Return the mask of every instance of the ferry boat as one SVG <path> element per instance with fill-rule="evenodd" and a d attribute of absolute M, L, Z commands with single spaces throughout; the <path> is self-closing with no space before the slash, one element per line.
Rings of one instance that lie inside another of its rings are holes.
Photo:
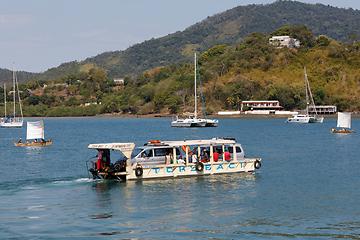
<path fill-rule="evenodd" d="M 201 176 L 216 174 L 241 173 L 246 173 L 251 172 L 261 167 L 261 158 L 245 158 L 245 154 L 240 144 L 236 143 L 235 139 L 225 138 L 215 138 L 206 140 L 198 139 L 186 140 L 186 136 L 183 141 L 166 141 L 154 140 L 147 143 L 143 146 L 135 147 L 135 143 L 113 143 L 91 144 L 87 147 L 90 149 L 96 149 L 98 152 L 97 157 L 92 157 L 86 161 L 86 165 L 89 177 L 92 174 L 93 179 L 117 179 L 121 181 L 134 180 L 156 179 L 182 177 Z M 110 150 L 118 150 L 124 155 L 113 163 L 110 161 Z M 89 168 L 89 161 L 93 162 L 91 168 Z M 97 162 L 90 160 L 98 157 Z"/>

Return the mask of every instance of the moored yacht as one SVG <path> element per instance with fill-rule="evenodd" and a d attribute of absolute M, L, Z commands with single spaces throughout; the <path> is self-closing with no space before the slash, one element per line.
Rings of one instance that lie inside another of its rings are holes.
<path fill-rule="evenodd" d="M 289 123 L 315 123 L 315 117 L 313 117 L 308 115 L 304 115 L 298 114 L 300 115 L 295 115 L 291 117 L 290 117 L 284 122 Z"/>
<path fill-rule="evenodd" d="M 315 110 L 315 114 L 316 112 L 315 104 L 314 102 L 311 91 L 309 83 L 306 72 L 306 68 L 304 66 L 305 79 L 306 99 L 306 103 L 307 107 L 306 108 L 306 114 L 299 114 L 288 118 L 285 122 L 286 123 L 323 123 L 324 118 L 323 116 L 319 117 L 318 117 L 316 113 L 315 116 L 313 116 L 309 115 L 309 102 L 308 91 L 309 91 L 312 104 Z"/>
<path fill-rule="evenodd" d="M 179 118 L 177 115 L 176 119 L 172 119 L 171 126 L 172 127 L 217 127 L 218 123 L 218 119 L 207 119 L 206 116 L 204 104 L 204 101 L 202 100 L 203 103 L 204 113 L 205 118 L 199 118 L 197 114 L 197 89 L 196 84 L 197 80 L 196 69 L 197 63 L 196 52 L 195 54 L 195 79 L 194 83 L 195 87 L 195 108 L 193 117 L 185 118 Z M 200 90 L 201 88 L 200 74 L 199 76 Z M 202 91 L 201 94 L 202 96 Z"/>
<path fill-rule="evenodd" d="M 190 118 L 192 117 L 186 118 L 182 118 L 176 117 L 176 119 L 173 119 L 171 123 L 171 127 L 205 127 L 207 123 L 205 120 L 206 119 L 194 118 Z"/>

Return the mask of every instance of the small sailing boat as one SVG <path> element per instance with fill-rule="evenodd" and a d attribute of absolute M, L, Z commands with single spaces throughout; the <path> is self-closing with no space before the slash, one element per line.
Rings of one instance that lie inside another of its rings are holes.
<path fill-rule="evenodd" d="M 218 119 L 206 119 L 206 117 L 203 99 L 202 99 L 204 111 L 205 119 L 201 118 L 198 118 L 197 111 L 197 89 L 196 85 L 197 79 L 196 71 L 197 67 L 197 63 L 196 52 L 195 54 L 194 60 L 195 68 L 195 108 L 194 115 L 193 117 L 185 118 L 179 118 L 177 115 L 176 119 L 172 119 L 171 126 L 172 127 L 217 127 L 218 123 Z M 200 76 L 199 74 L 199 79 L 200 87 L 201 89 L 201 85 Z"/>
<path fill-rule="evenodd" d="M 26 138 L 27 140 L 32 139 L 34 139 L 34 141 L 23 143 L 22 144 L 21 139 L 17 142 L 19 143 L 14 142 L 14 145 L 17 146 L 51 146 L 52 142 L 52 139 L 48 140 L 50 141 L 45 141 L 44 138 L 44 123 L 42 119 L 41 121 L 29 122 L 28 120 L 27 125 L 27 134 Z M 37 140 L 38 138 L 39 140 L 39 141 Z"/>
<path fill-rule="evenodd" d="M 331 131 L 330 129 L 330 133 L 353 133 L 354 131 L 355 130 L 350 130 L 351 126 L 351 113 L 349 112 L 338 112 L 338 114 L 337 127 L 344 128 L 340 130 L 335 130 L 334 127 Z"/>
<path fill-rule="evenodd" d="M 3 128 L 21 128 L 23 125 L 23 115 L 21 103 L 20 94 L 15 68 L 15 63 L 13 63 L 13 91 L 12 89 L 13 97 L 13 115 L 6 117 L 6 88 L 4 84 L 4 89 L 5 109 L 5 118 L 1 120 L 0 125 Z M 18 117 L 16 117 L 16 110 L 20 110 L 18 111 L 20 112 Z"/>

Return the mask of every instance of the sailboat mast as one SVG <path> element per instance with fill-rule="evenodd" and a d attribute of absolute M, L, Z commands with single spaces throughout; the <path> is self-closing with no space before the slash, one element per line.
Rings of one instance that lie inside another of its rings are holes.
<path fill-rule="evenodd" d="M 306 97 L 306 115 L 308 115 L 308 107 L 309 103 L 308 98 L 308 89 L 306 80 L 307 80 L 306 68 L 304 65 L 305 80 Z"/>
<path fill-rule="evenodd" d="M 196 52 L 194 58 L 195 74 L 195 108 L 194 117 L 197 118 L 197 98 L 196 94 L 197 96 L 196 82 L 197 78 L 196 77 Z"/>
<path fill-rule="evenodd" d="M 18 92 L 17 90 L 18 98 L 18 102 L 20 110 L 20 114 L 19 118 L 21 115 L 21 122 L 23 122 L 23 117 L 22 106 L 20 96 L 20 92 L 17 76 L 15 72 L 15 77 L 16 85 Z"/>
<path fill-rule="evenodd" d="M 14 116 L 14 120 L 15 118 L 16 114 L 15 116 L 16 110 L 15 112 L 16 108 L 16 95 L 15 91 L 16 93 L 15 88 L 15 64 L 13 61 L 13 94 L 14 110 L 14 114 L 13 112 Z"/>
<path fill-rule="evenodd" d="M 5 110 L 5 119 L 6 117 L 6 85 L 4 82 L 4 96 Z"/>

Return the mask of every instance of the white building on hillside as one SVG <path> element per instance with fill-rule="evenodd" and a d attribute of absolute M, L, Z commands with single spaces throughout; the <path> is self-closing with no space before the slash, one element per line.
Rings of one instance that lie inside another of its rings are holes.
<path fill-rule="evenodd" d="M 122 85 L 124 84 L 124 78 L 114 78 L 114 80 L 115 84 Z"/>
<path fill-rule="evenodd" d="M 269 43 L 274 45 L 278 48 L 286 47 L 291 48 L 298 48 L 300 45 L 300 41 L 294 38 L 292 38 L 288 36 L 274 36 L 269 39 Z"/>

